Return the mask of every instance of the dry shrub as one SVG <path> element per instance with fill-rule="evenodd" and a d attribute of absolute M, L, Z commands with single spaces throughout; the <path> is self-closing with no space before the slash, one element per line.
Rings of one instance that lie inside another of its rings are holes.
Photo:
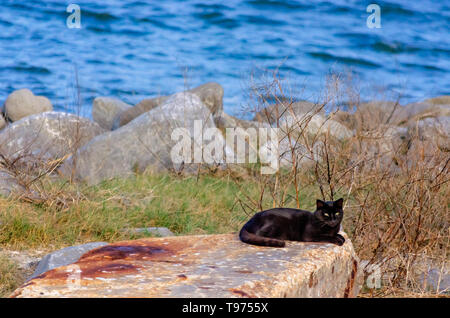
<path fill-rule="evenodd" d="M 268 122 L 281 129 L 280 140 L 280 163 L 289 159 L 289 163 L 273 175 L 254 175 L 260 186 L 259 197 L 247 195 L 244 204 L 248 213 L 273 207 L 284 206 L 309 207 L 315 198 L 300 197 L 303 188 L 314 185 L 322 199 L 333 200 L 342 197 L 346 198 L 344 227 L 350 236 L 360 258 L 366 260 L 364 269 L 367 277 L 376 266 L 382 270 L 383 288 L 376 295 L 386 295 L 393 291 L 404 290 L 417 293 L 439 293 L 436 285 L 432 291 L 423 278 L 431 268 L 439 268 L 442 273 L 448 271 L 449 237 L 449 154 L 432 135 L 425 136 L 414 130 L 391 124 L 392 115 L 399 106 L 399 95 L 396 101 L 371 104 L 360 103 L 359 90 L 350 77 L 337 74 L 329 76 L 324 91 L 310 109 L 300 111 L 296 106 L 296 101 L 289 95 L 278 73 L 274 71 L 271 76 L 264 77 L 265 83 L 252 82 L 250 88 L 254 103 L 252 108 L 245 109 L 260 115 L 256 119 Z M 333 121 L 339 122 L 352 129 L 352 137 L 338 138 Z M 329 113 L 320 129 L 310 127 L 316 124 L 314 117 L 319 116 L 324 109 Z M 283 124 L 285 115 L 289 114 L 288 126 Z M 288 147 L 282 145 L 286 138 Z M 346 112 L 341 109 L 342 105 L 346 106 Z"/>

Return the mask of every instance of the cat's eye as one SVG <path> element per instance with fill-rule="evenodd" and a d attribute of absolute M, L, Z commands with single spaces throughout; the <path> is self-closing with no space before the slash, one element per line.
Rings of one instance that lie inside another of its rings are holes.
<path fill-rule="evenodd" d="M 336 216 L 339 215 L 339 212 L 336 212 L 335 214 Z"/>
<path fill-rule="evenodd" d="M 329 214 L 328 213 L 324 213 L 325 216 L 328 217 L 329 217 Z"/>

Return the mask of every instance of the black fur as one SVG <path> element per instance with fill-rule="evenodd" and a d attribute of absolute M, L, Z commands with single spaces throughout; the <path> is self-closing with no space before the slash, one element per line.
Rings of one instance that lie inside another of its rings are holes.
<path fill-rule="evenodd" d="M 313 213 L 302 210 L 287 208 L 277 208 L 263 211 L 255 214 L 242 228 L 239 234 L 240 239 L 245 243 L 263 246 L 281 247 L 285 247 L 285 240 L 309 242 L 325 242 L 343 245 L 345 238 L 338 234 L 343 216 L 343 199 L 325 202 L 317 199 L 317 210 Z"/>

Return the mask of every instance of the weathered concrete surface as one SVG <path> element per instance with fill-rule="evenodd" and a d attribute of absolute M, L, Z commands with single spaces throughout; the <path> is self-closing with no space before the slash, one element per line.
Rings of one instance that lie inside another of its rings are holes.
<path fill-rule="evenodd" d="M 187 236 L 157 238 L 149 238 L 133 241 L 120 242 L 94 249 L 82 256 L 76 263 L 51 270 L 35 278 L 16 290 L 10 297 L 201 297 L 352 297 L 359 292 L 358 260 L 349 239 L 342 247 L 332 244 L 289 242 L 285 248 L 259 247 L 242 243 L 235 234 Z"/>

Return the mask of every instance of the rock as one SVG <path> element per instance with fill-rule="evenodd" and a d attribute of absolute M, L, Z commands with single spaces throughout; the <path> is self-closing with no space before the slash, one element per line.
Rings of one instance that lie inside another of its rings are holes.
<path fill-rule="evenodd" d="M 118 242 L 92 250 L 84 255 L 74 264 L 53 269 L 28 282 L 12 293 L 11 297 L 177 297 L 181 298 L 200 297 L 229 298 L 234 297 L 353 297 L 358 294 L 362 281 L 358 261 L 351 242 L 347 237 L 344 246 L 320 243 L 288 242 L 285 248 L 262 247 L 242 243 L 235 234 L 184 236 L 161 238 L 148 238 L 132 241 Z"/>
<path fill-rule="evenodd" d="M 116 115 L 113 121 L 112 128 L 110 129 L 115 130 L 125 125 L 142 114 L 145 113 L 162 104 L 170 97 L 168 96 L 159 97 L 150 99 L 145 99 L 133 107 L 132 107 L 121 112 Z"/>
<path fill-rule="evenodd" d="M 261 110 L 255 114 L 254 121 L 265 122 L 272 124 L 274 124 L 277 122 L 277 118 L 281 119 L 287 116 L 294 117 L 302 117 L 308 114 L 312 115 L 317 112 L 317 109 L 321 106 L 307 101 L 299 101 L 291 104 L 290 102 L 274 104 L 267 107 Z M 323 114 L 323 111 L 318 112 Z"/>
<path fill-rule="evenodd" d="M 222 112 L 218 113 L 214 118 L 216 126 L 220 129 L 224 131 L 228 128 L 233 128 L 240 127 L 244 129 L 253 128 L 267 127 L 271 127 L 270 124 L 262 122 L 256 121 L 252 121 L 240 119 L 236 117 L 229 115 L 222 111 Z"/>
<path fill-rule="evenodd" d="M 295 134 L 300 131 L 304 131 L 308 134 L 314 135 L 323 134 L 328 134 L 340 140 L 350 138 L 353 136 L 353 132 L 345 126 L 334 120 L 328 117 L 326 117 L 320 114 L 316 114 L 314 115 L 306 115 L 293 117 L 291 116 L 286 116 L 282 118 L 279 122 L 280 127 L 287 135 L 287 132 L 291 131 Z"/>
<path fill-rule="evenodd" d="M 442 117 L 450 116 L 450 105 L 433 104 L 425 102 L 421 102 L 415 103 L 408 104 L 401 108 L 392 121 L 399 125 L 409 125 L 413 122 L 427 118 L 431 118 Z"/>
<path fill-rule="evenodd" d="M 103 128 L 107 130 L 111 130 L 113 126 L 113 122 L 118 114 L 132 108 L 132 106 L 123 102 L 123 101 L 114 98 L 106 97 L 98 97 L 94 99 L 92 112 L 92 116 L 95 122 L 96 122 Z"/>
<path fill-rule="evenodd" d="M 5 126 L 6 128 L 6 120 L 4 118 L 2 113 L 0 113 L 0 130 L 2 130 Z"/>
<path fill-rule="evenodd" d="M 390 101 L 371 101 L 366 103 L 362 103 L 358 105 L 355 110 L 347 111 L 339 110 L 333 114 L 333 119 L 344 125 L 351 130 L 368 131 L 376 130 L 381 125 L 393 125 L 402 120 L 405 115 L 404 107 L 398 103 Z"/>
<path fill-rule="evenodd" d="M 216 114 L 221 113 L 223 109 L 223 98 L 224 92 L 223 87 L 219 84 L 214 82 L 210 82 L 197 87 L 188 91 L 189 92 L 194 94 L 198 96 L 203 103 L 208 107 L 214 117 Z"/>
<path fill-rule="evenodd" d="M 279 121 L 280 127 L 278 131 L 278 146 L 279 166 L 287 168 L 291 168 L 295 162 L 298 168 L 303 168 L 307 169 L 312 167 L 315 163 L 323 161 L 323 144 L 321 140 L 317 140 L 312 147 L 311 152 L 303 143 L 303 139 L 298 136 L 299 132 L 304 132 L 311 135 L 326 134 L 340 140 L 353 137 L 353 132 L 338 122 L 318 114 L 313 116 L 303 117 L 293 117 L 287 116 Z M 269 149 L 274 149 L 273 141 L 269 141 L 260 147 L 260 153 L 263 154 Z M 287 136 L 289 131 L 292 137 Z M 262 157 L 260 158 L 266 161 L 268 160 Z"/>
<path fill-rule="evenodd" d="M 356 127 L 356 122 L 354 114 L 351 113 L 346 111 L 340 110 L 336 110 L 338 111 L 335 111 L 332 117 L 333 119 L 341 124 L 342 124 L 351 130 L 355 129 Z"/>
<path fill-rule="evenodd" d="M 16 177 L 12 174 L 7 171 L 2 171 L 0 168 L 0 196 L 7 197 L 15 197 L 17 196 L 21 199 L 25 199 L 31 201 L 38 202 L 42 202 L 42 198 L 40 194 L 36 191 L 32 189 L 25 187 L 23 182 L 18 181 L 27 181 L 35 177 L 27 172 L 29 171 L 22 172 L 23 175 Z"/>
<path fill-rule="evenodd" d="M 322 117 L 319 115 L 315 115 L 308 126 L 309 133 L 313 134 L 324 133 L 328 133 L 332 136 L 340 140 L 341 140 L 353 137 L 353 132 L 343 125 L 336 121 L 332 119 Z"/>
<path fill-rule="evenodd" d="M 21 89 L 17 90 L 10 94 L 5 102 L 5 113 L 8 118 L 13 122 L 25 117 L 35 114 L 53 110 L 53 107 L 49 99 L 43 96 L 36 96 L 28 89 Z"/>
<path fill-rule="evenodd" d="M 446 152 L 450 151 L 450 116 L 440 117 L 428 117 L 417 121 L 413 121 L 409 122 L 408 128 L 408 132 L 411 137 L 417 136 L 420 140 L 427 141 L 431 142 L 437 145 L 438 148 Z"/>
<path fill-rule="evenodd" d="M 278 127 L 284 131 L 285 135 L 290 131 L 294 132 L 294 134 L 301 131 L 314 135 L 323 133 L 327 133 L 339 139 L 345 139 L 353 136 L 353 132 L 345 126 L 331 118 L 325 116 L 323 109 L 319 109 L 321 105 L 312 103 L 307 101 L 300 101 L 300 102 L 272 105 L 265 108 L 256 114 L 254 120 L 260 122 L 269 123 L 274 127 Z"/>
<path fill-rule="evenodd" d="M 224 131 L 227 128 L 234 128 L 238 126 L 239 126 L 239 119 L 233 116 L 229 115 L 222 111 L 221 113 L 220 113 L 214 118 L 216 126 L 220 129 Z"/>
<path fill-rule="evenodd" d="M 138 228 L 126 229 L 125 231 L 129 233 L 139 234 L 142 233 L 148 233 L 161 237 L 175 236 L 175 234 L 171 232 L 168 228 L 164 227 L 150 227 L 146 228 Z"/>
<path fill-rule="evenodd" d="M 381 125 L 377 128 L 369 131 L 360 131 L 358 137 L 358 141 L 353 144 L 353 151 L 351 152 L 352 164 L 357 164 L 366 169 L 380 169 L 394 172 L 398 171 L 397 161 L 401 158 L 408 152 L 409 142 L 408 128 L 389 125 Z"/>
<path fill-rule="evenodd" d="M 450 105 L 450 95 L 444 95 L 432 98 L 430 98 L 423 101 L 426 103 L 428 103 L 432 105 Z"/>
<path fill-rule="evenodd" d="M 359 127 L 360 129 L 365 130 L 372 130 L 378 128 L 378 125 L 382 124 L 384 125 L 391 124 L 395 124 L 398 120 L 396 118 L 403 108 L 404 106 L 397 102 L 387 101 L 372 101 L 367 103 L 362 103 L 358 108 L 355 113 L 359 123 L 361 123 L 363 127 Z"/>
<path fill-rule="evenodd" d="M 397 118 L 402 110 L 403 106 L 398 103 L 390 101 L 371 101 L 366 103 L 361 103 L 354 112 L 338 111 L 334 116 L 335 119 L 352 130 L 365 131 L 369 131 L 376 130 L 381 125 L 390 125 L 395 123 L 401 119 Z"/>
<path fill-rule="evenodd" d="M 11 193 L 18 190 L 19 189 L 24 189 L 17 183 L 16 179 L 5 171 L 0 171 L 0 196 L 8 197 Z"/>
<path fill-rule="evenodd" d="M 315 162 L 320 162 L 323 160 L 322 155 L 322 145 L 319 141 L 313 146 L 312 155 L 306 146 L 292 139 L 290 143 L 288 138 L 285 137 L 280 140 L 278 147 L 279 159 L 280 159 L 279 163 L 281 167 L 288 168 L 292 168 L 294 161 L 297 165 L 297 169 L 308 169 L 314 166 Z M 268 143 L 262 146 L 263 149 L 268 147 Z"/>
<path fill-rule="evenodd" d="M 258 140 L 259 128 L 271 128 L 270 124 L 256 121 L 251 121 L 240 119 L 222 112 L 214 118 L 216 125 L 222 132 L 226 138 L 227 148 L 235 153 L 234 162 L 229 162 L 229 164 L 234 164 L 250 163 L 256 163 L 256 159 L 258 155 Z M 239 154 L 238 152 L 240 145 L 244 145 L 246 151 Z M 250 151 L 255 155 L 255 162 L 250 162 Z M 227 137 L 227 133 L 231 131 L 235 136 L 235 138 Z M 257 137 L 250 141 L 251 136 Z M 234 165 L 233 168 L 238 168 Z M 270 137 L 270 132 L 268 131 L 269 135 Z M 243 158 L 239 156 L 245 156 Z"/>
<path fill-rule="evenodd" d="M 98 136 L 78 151 L 75 170 L 77 179 L 86 181 L 90 184 L 95 184 L 103 180 L 118 177 L 125 177 L 140 171 L 148 169 L 154 172 L 160 172 L 174 169 L 178 171 L 182 169 L 187 172 L 197 170 L 197 164 L 188 164 L 184 165 L 172 162 L 171 152 L 174 146 L 179 143 L 178 140 L 172 140 L 171 136 L 175 128 L 185 128 L 190 134 L 186 140 L 194 144 L 194 121 L 201 121 L 204 130 L 208 128 L 216 128 L 210 111 L 195 94 L 187 93 L 179 93 L 174 95 L 159 107 L 141 115 L 128 124 L 114 131 Z M 74 161 L 70 158 L 60 169 L 60 173 L 67 174 Z M 221 134 L 218 142 L 225 143 Z"/>
<path fill-rule="evenodd" d="M 419 283 L 421 286 L 425 286 L 430 290 L 435 292 L 442 293 L 450 294 L 450 274 L 448 271 L 444 272 L 437 268 L 432 268 L 426 273 L 421 274 L 419 279 Z"/>
<path fill-rule="evenodd" d="M 222 112 L 223 108 L 223 98 L 224 92 L 223 87 L 219 84 L 214 82 L 210 82 L 187 91 L 188 92 L 197 95 L 200 99 L 211 112 L 213 116 Z M 113 130 L 118 129 L 142 114 L 147 112 L 161 105 L 167 101 L 170 96 L 164 96 L 160 97 L 143 100 L 135 106 L 117 115 L 113 124 Z"/>
<path fill-rule="evenodd" d="M 366 131 L 377 129 L 379 125 L 408 125 L 408 123 L 430 117 L 443 117 L 450 116 L 450 105 L 449 96 L 442 96 L 418 102 L 412 103 L 403 106 L 395 102 L 385 101 L 372 101 L 367 103 L 363 103 L 358 106 L 355 112 L 338 111 L 333 118 L 351 129 L 356 129 Z"/>
<path fill-rule="evenodd" d="M 0 153 L 11 161 L 20 158 L 20 162 L 26 162 L 30 165 L 38 164 L 43 161 L 60 159 L 73 152 L 96 136 L 105 131 L 97 124 L 87 119 L 71 114 L 56 112 L 46 112 L 29 116 L 13 123 L 0 132 Z"/>
<path fill-rule="evenodd" d="M 32 276 L 28 280 L 32 279 L 50 270 L 63 266 L 71 264 L 79 260 L 80 257 L 87 252 L 94 249 L 109 244 L 105 242 L 93 242 L 86 244 L 68 247 L 51 253 L 42 258 L 38 264 Z"/>

